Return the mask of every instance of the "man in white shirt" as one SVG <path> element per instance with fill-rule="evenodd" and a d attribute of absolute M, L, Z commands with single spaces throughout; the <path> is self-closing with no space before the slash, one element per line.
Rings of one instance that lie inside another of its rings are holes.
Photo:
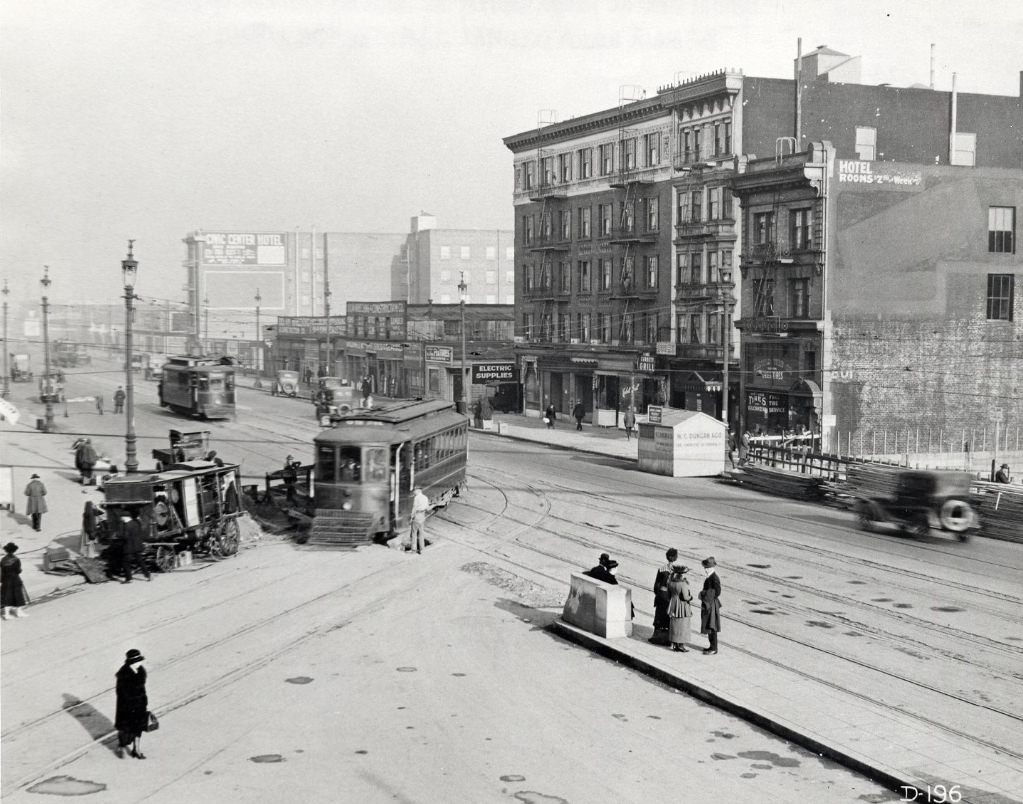
<path fill-rule="evenodd" d="M 411 545 L 420 555 L 425 544 L 425 527 L 426 515 L 432 508 L 430 501 L 420 487 L 415 487 L 411 512 Z"/>

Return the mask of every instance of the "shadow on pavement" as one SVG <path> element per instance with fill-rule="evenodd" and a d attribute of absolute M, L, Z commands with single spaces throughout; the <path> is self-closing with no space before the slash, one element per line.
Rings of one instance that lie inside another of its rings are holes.
<path fill-rule="evenodd" d="M 64 702 L 61 708 L 79 722 L 93 740 L 100 740 L 111 733 L 114 729 L 114 725 L 110 719 L 89 703 L 82 701 L 72 694 L 63 693 Z M 116 749 L 116 742 L 108 741 L 105 746 L 113 753 Z"/>

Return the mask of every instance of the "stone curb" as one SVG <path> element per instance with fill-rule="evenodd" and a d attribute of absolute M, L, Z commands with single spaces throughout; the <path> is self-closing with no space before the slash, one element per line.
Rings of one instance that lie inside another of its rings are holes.
<path fill-rule="evenodd" d="M 523 442 L 540 444 L 552 448 L 567 451 L 596 455 L 634 463 L 638 463 L 638 457 L 619 456 L 610 454 L 606 451 L 582 446 L 562 444 L 511 434 L 501 433 L 496 430 L 481 430 L 470 427 L 470 432 L 493 437 Z"/>
<path fill-rule="evenodd" d="M 620 663 L 656 680 L 737 717 L 816 754 L 825 757 L 898 793 L 905 787 L 920 788 L 919 783 L 894 775 L 890 770 L 853 755 L 838 747 L 824 743 L 810 735 L 795 729 L 723 695 L 616 647 L 613 643 L 583 631 L 557 619 L 547 627 L 548 632 Z"/>

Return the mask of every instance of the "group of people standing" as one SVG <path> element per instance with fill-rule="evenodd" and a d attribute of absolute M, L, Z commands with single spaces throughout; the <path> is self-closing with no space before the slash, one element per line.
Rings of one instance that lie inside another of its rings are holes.
<path fill-rule="evenodd" d="M 691 622 L 694 615 L 692 603 L 693 598 L 688 579 L 689 568 L 678 561 L 678 549 L 670 548 L 666 553 L 667 563 L 656 571 L 654 586 L 654 634 L 649 640 L 656 644 L 668 644 L 676 651 L 688 652 L 686 645 L 691 636 Z M 703 654 L 718 654 L 717 636 L 720 630 L 720 603 L 721 585 L 716 570 L 716 561 L 714 557 L 708 557 L 701 562 L 706 577 L 699 595 L 701 616 L 700 633 L 707 636 L 709 645 L 703 650 Z"/>

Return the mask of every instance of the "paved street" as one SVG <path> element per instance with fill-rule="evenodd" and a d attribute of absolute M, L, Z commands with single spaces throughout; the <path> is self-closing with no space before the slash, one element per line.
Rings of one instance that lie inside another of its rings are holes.
<path fill-rule="evenodd" d="M 102 784 L 104 800 L 278 800 L 286 794 L 312 800 L 641 800 L 663 794 L 666 775 L 680 778 L 680 789 L 736 800 L 899 800 L 881 786 L 673 689 L 682 682 L 826 745 L 840 745 L 865 764 L 960 789 L 967 801 L 1013 801 L 1023 788 L 1019 662 L 1023 633 L 1018 612 L 1023 565 L 1016 545 L 979 539 L 967 544 L 859 532 L 847 513 L 758 495 L 712 481 L 645 476 L 613 454 L 625 437 L 587 435 L 597 455 L 474 432 L 470 441 L 470 492 L 430 520 L 435 543 L 420 560 L 376 547 L 338 553 L 301 548 L 272 537 L 249 543 L 237 558 L 156 577 L 152 584 L 86 586 L 80 583 L 30 608 L 31 619 L 3 623 L 3 799 L 38 800 L 35 793 Z M 648 644 L 652 575 L 671 544 L 699 577 L 699 558 L 715 554 L 725 590 L 721 655 L 678 655 Z M 605 549 L 617 558 L 636 605 L 636 636 L 586 650 L 550 632 L 566 594 L 569 572 L 589 567 Z M 238 422 L 210 424 L 219 453 L 256 477 L 291 451 L 298 457 L 314 430 L 310 404 L 241 389 Z M 3 433 L 5 461 L 45 475 L 53 511 L 38 542 L 14 516 L 1 516 L 5 536 L 24 545 L 26 565 L 38 562 L 39 540 L 74 537 L 84 496 L 61 467 L 65 437 L 16 428 Z M 113 674 L 129 646 L 147 653 L 152 704 L 165 725 L 147 740 L 148 761 L 117 760 L 103 740 L 111 728 Z M 183 421 L 141 401 L 142 456 Z M 93 413 L 70 416 L 66 426 L 102 434 L 117 449 L 120 419 Z M 47 583 L 69 586 L 32 568 L 25 579 L 38 600 Z M 117 384 L 117 373 L 85 375 L 81 384 Z M 949 746 L 961 758 L 961 769 L 945 764 Z"/>

